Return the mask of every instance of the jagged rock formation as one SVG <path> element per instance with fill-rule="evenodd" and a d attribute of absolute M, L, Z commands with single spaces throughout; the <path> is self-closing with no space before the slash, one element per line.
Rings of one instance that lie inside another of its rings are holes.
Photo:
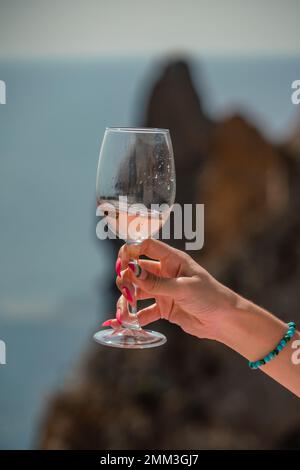
<path fill-rule="evenodd" d="M 275 448 L 300 447 L 300 401 L 263 374 L 249 370 L 244 359 L 217 343 L 198 340 L 185 334 L 176 326 L 161 322 L 156 326 L 168 336 L 167 347 L 137 352 L 114 350 L 93 346 L 88 357 L 84 360 L 76 381 L 66 384 L 65 388 L 54 396 L 43 418 L 39 447 L 49 449 L 154 449 Z M 287 146 L 277 147 L 266 141 L 255 127 L 240 116 L 233 116 L 221 122 L 213 122 L 206 116 L 193 85 L 187 64 L 176 62 L 167 66 L 155 85 L 146 112 L 146 127 L 169 127 L 172 136 L 177 167 L 177 202 L 205 203 L 206 243 L 203 251 L 190 253 L 213 271 L 221 281 L 286 319 L 299 319 L 300 245 L 300 189 L 300 160 L 295 159 Z"/>
<path fill-rule="evenodd" d="M 197 189 L 197 179 L 209 154 L 214 123 L 206 115 L 201 102 L 194 87 L 189 69 L 186 63 L 182 61 L 178 61 L 167 66 L 163 72 L 161 77 L 155 84 L 147 106 L 145 120 L 147 127 L 160 127 L 170 129 L 174 150 L 177 178 L 176 202 L 182 204 L 196 201 Z"/>

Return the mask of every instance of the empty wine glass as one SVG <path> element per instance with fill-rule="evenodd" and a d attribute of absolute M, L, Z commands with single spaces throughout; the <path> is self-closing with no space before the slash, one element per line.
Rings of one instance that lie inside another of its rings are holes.
<path fill-rule="evenodd" d="M 169 130 L 154 128 L 128 128 L 112 127 L 106 129 L 100 151 L 96 186 L 97 204 L 111 233 L 126 241 L 133 253 L 132 260 L 137 262 L 134 252 L 135 246 L 158 232 L 168 218 L 175 198 L 175 170 L 172 145 Z M 160 333 L 141 328 L 136 315 L 137 311 L 136 301 L 133 305 L 128 304 L 128 310 L 132 315 L 127 316 L 121 327 L 114 329 L 103 329 L 94 334 L 94 339 L 101 344 L 115 347 L 140 349 L 158 346 L 166 342 L 165 336 Z"/>

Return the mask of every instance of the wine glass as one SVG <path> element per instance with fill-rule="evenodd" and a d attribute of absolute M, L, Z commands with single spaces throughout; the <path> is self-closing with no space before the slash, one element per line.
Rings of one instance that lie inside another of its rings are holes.
<path fill-rule="evenodd" d="M 175 200 L 175 170 L 172 143 L 169 130 L 156 128 L 131 128 L 112 127 L 106 128 L 101 147 L 98 166 L 96 189 L 98 207 L 111 234 L 125 240 L 132 255 L 130 259 L 136 263 L 138 257 L 134 254 L 136 246 L 145 239 L 155 235 L 167 220 Z M 94 339 L 101 344 L 115 347 L 141 349 L 163 345 L 166 341 L 166 337 L 160 333 L 141 328 L 136 315 L 137 311 L 136 300 L 133 305 L 127 303 L 129 313 L 118 329 L 103 329 L 94 334 Z"/>

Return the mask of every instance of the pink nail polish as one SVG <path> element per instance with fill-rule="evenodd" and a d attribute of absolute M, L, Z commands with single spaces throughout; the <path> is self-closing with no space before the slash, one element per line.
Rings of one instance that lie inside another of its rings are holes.
<path fill-rule="evenodd" d="M 102 326 L 110 326 L 111 324 L 111 320 L 108 320 L 104 322 L 103 321 Z"/>
<path fill-rule="evenodd" d="M 122 276 L 121 275 L 121 260 L 122 259 L 118 258 L 115 265 L 115 269 L 118 277 Z"/>
<path fill-rule="evenodd" d="M 136 270 L 136 267 L 134 262 L 129 262 L 128 265 L 129 269 L 135 274 Z"/>
<path fill-rule="evenodd" d="M 126 286 L 123 286 L 121 290 L 122 290 L 122 292 L 126 299 L 130 302 L 134 301 L 133 300 L 132 296 L 129 290 Z"/>
<path fill-rule="evenodd" d="M 116 318 L 119 324 L 122 325 L 121 315 L 121 311 L 118 307 L 116 314 Z"/>

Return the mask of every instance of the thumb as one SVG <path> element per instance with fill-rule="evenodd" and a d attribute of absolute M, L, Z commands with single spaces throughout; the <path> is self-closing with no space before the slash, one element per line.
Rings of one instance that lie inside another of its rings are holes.
<path fill-rule="evenodd" d="M 180 278 L 166 278 L 158 276 L 148 271 L 143 268 L 135 261 L 131 261 L 128 263 L 128 267 L 133 274 L 134 278 L 134 284 L 135 284 L 147 293 L 155 295 L 164 295 L 171 296 L 175 298 L 179 295 L 181 291 L 181 287 Z"/>

